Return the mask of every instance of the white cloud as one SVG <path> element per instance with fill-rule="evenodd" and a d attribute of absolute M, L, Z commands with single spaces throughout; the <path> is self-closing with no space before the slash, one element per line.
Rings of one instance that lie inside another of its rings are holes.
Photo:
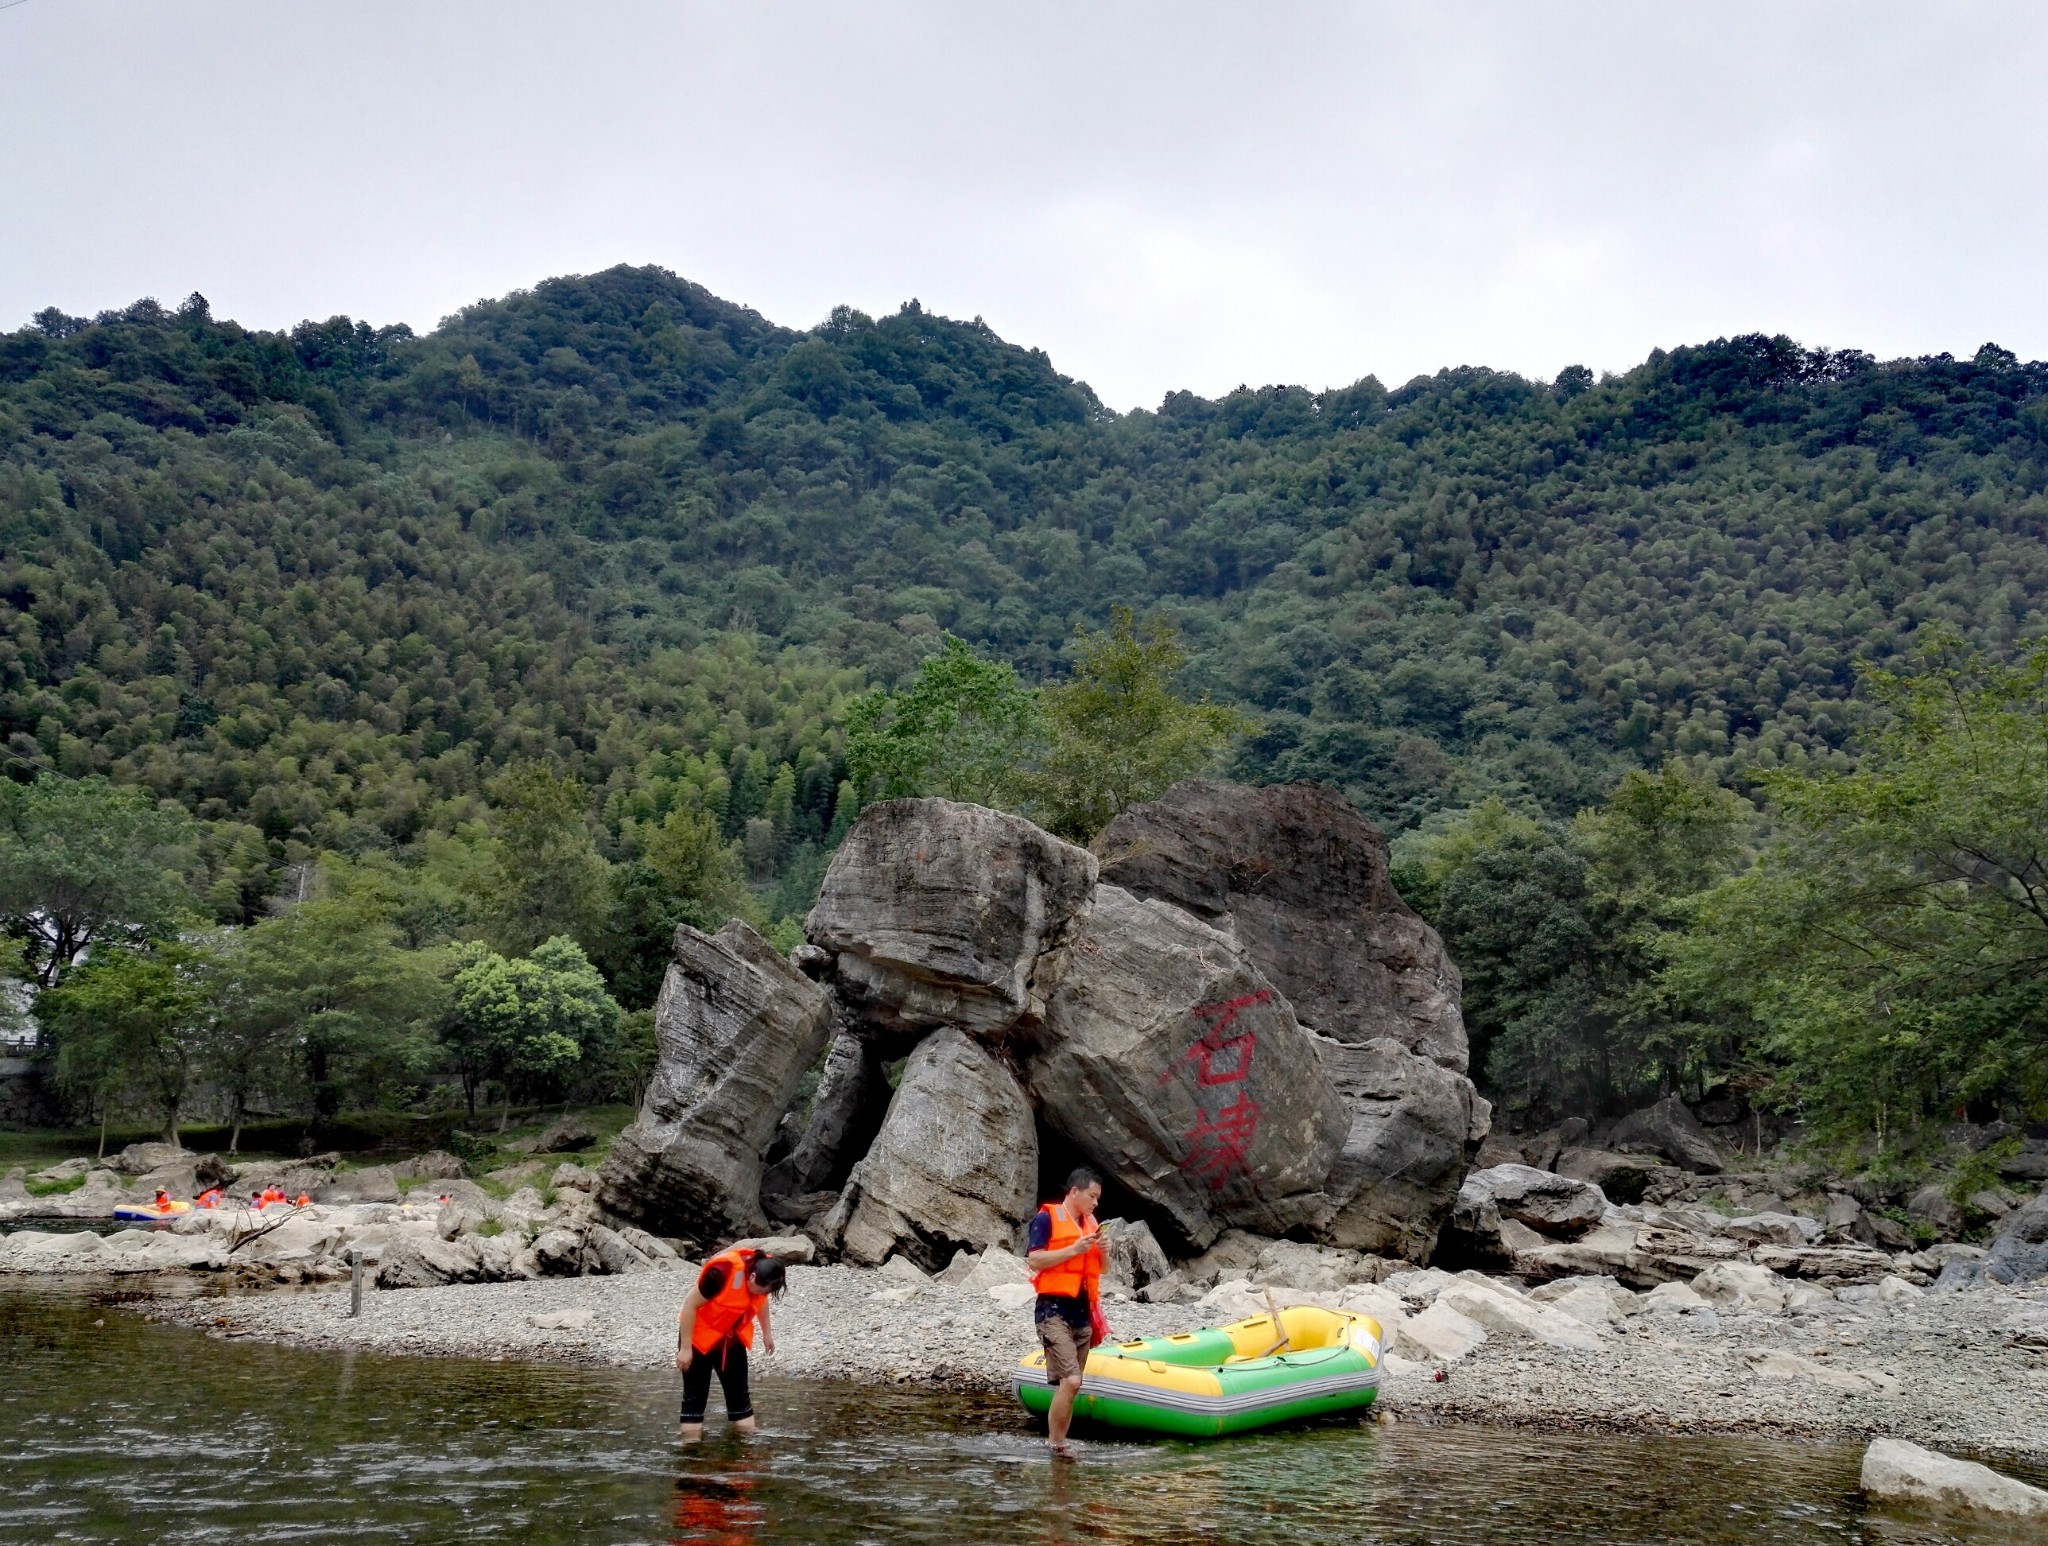
<path fill-rule="evenodd" d="M 1547 376 L 1568 362 L 1623 369 L 1653 347 L 1758 328 L 1885 354 L 1972 349 L 1985 339 L 2048 355 L 2048 299 L 2038 281 L 2048 163 L 2037 101 L 2048 21 L 2035 7 L 1854 5 L 1232 7 L 1195 4 L 604 6 L 361 1 L 346 8 L 33 0 L 0 19 L 0 327 L 51 303 L 76 312 L 203 289 L 219 313 L 270 326 L 337 311 L 422 325 L 486 294 L 623 261 L 660 263 L 791 325 L 812 324 L 840 301 L 883 312 L 912 296 L 1042 348 L 1118 407 L 1156 403 L 1165 390 L 1298 380 L 1317 387 L 1480 362 Z"/>

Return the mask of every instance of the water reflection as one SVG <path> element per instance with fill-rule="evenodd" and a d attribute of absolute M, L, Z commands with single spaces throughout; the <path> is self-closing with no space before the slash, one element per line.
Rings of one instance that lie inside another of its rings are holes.
<path fill-rule="evenodd" d="M 140 1321 L 71 1294 L 4 1292 L 0 1307 L 0 1542 L 452 1541 L 700 1546 L 981 1541 L 1032 1546 L 1263 1546 L 1267 1543 L 1701 1543 L 1818 1542 L 1905 1546 L 2016 1539 L 1990 1530 L 1865 1514 L 1855 1493 L 1856 1449 L 1728 1440 L 1640 1439 L 1338 1424 L 1211 1445 L 1090 1441 L 1077 1464 L 1054 1463 L 1008 1403 L 881 1388 L 760 1382 L 763 1431 L 750 1439 L 714 1425 L 700 1446 L 676 1444 L 674 1375 L 294 1352 L 212 1340 Z"/>

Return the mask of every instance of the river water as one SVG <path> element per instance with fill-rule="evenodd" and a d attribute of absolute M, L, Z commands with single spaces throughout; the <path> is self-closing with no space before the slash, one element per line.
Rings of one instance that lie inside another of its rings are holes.
<path fill-rule="evenodd" d="M 2001 1541 L 2012 1537 L 1865 1514 L 1856 1495 L 1857 1450 L 1759 1441 L 1563 1436 L 1348 1422 L 1208 1445 L 1090 1441 L 1076 1463 L 1055 1465 L 1009 1402 L 899 1390 L 765 1381 L 757 1394 L 765 1430 L 750 1441 L 713 1427 L 700 1447 L 676 1443 L 674 1375 L 308 1352 L 221 1341 L 153 1323 L 75 1291 L 0 1291 L 0 1542 L 206 1542 L 835 1543 L 1299 1543 L 1733 1543 Z"/>

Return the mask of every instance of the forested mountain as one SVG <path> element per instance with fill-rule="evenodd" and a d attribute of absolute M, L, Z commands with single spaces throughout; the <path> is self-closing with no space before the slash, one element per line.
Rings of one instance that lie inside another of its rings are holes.
<path fill-rule="evenodd" d="M 1279 386 L 1115 416 L 1038 354 L 911 305 L 879 321 L 843 309 L 808 334 L 783 329 L 657 269 L 617 269 L 471 307 L 427 337 L 340 319 L 270 335 L 147 302 L 88 321 L 50 313 L 0 342 L 1 719 L 14 769 L 104 770 L 286 844 L 397 843 L 468 808 L 487 769 L 543 751 L 616 796 L 660 776 L 717 780 L 737 747 L 812 774 L 805 796 L 830 815 L 833 699 L 861 680 L 898 681 L 943 628 L 1043 679 L 1059 673 L 1063 641 L 1118 603 L 1175 617 L 1193 649 L 1192 684 L 1261 716 L 1238 773 L 1329 778 L 1395 827 L 1498 791 L 1559 815 L 1591 800 L 1627 766 L 1681 753 L 1740 783 L 1753 768 L 1837 754 L 1853 716 L 1854 661 L 1891 657 L 1931 620 L 1998 647 L 2042 630 L 2048 371 L 1998 350 L 1886 364 L 1756 336 L 1675 350 L 1607 382 L 1575 369 L 1548 385 L 1478 368 L 1318 394 Z"/>
<path fill-rule="evenodd" d="M 1746 866 L 1751 796 L 1778 774 L 1846 772 L 1866 744 L 1892 747 L 1876 788 L 1949 744 L 1881 739 L 1858 672 L 1950 635 L 2002 659 L 2048 634 L 2048 369 L 1999 350 L 1885 363 L 1757 335 L 1674 349 L 1604 381 L 1575 366 L 1550 384 L 1474 367 L 1320 393 L 1274 386 L 1117 416 L 1043 356 L 911 304 L 880 320 L 842 309 L 808 333 L 784 329 L 660 270 L 618 268 L 470 307 L 427 336 L 340 318 L 268 334 L 213 319 L 202 297 L 76 319 L 50 310 L 0 342 L 0 750 L 16 784 L 52 773 L 10 819 L 17 857 L 90 806 L 61 789 L 96 774 L 149 791 L 198 819 L 161 840 L 217 920 L 253 927 L 248 981 L 330 960 L 271 915 L 293 865 L 331 855 L 338 895 L 305 935 L 425 952 L 485 938 L 517 956 L 558 932 L 581 940 L 629 1010 L 647 1004 L 666 931 L 743 907 L 787 936 L 862 791 L 849 781 L 847 726 L 888 720 L 868 688 L 979 682 L 1023 713 L 1019 685 L 1060 681 L 1116 616 L 1135 659 L 1177 659 L 1170 630 L 1130 636 L 1128 612 L 1177 629 L 1208 726 L 1251 726 L 1227 754 L 1237 777 L 1328 779 L 1403 838 L 1403 878 L 1466 962 L 1475 1032 L 1518 1111 L 1612 1108 L 1651 1088 L 1767 1080 L 1843 1042 L 1845 1019 L 1793 1023 L 1734 944 L 1671 987 L 1694 898 Z M 2031 1057 L 2028 1029 L 1987 1073 L 1975 1031 L 1915 1067 L 1915 1110 L 2005 1100 Z M 305 1045 L 307 1099 L 401 1098 L 431 1010 L 390 1013 L 414 1040 L 358 1048 L 352 1097 Z M 1979 665 L 1962 667 L 1966 726 L 2031 697 Z M 1982 1015 L 2007 1026 L 2032 969 L 2002 964 Z M 1890 1077 L 1896 1049 L 1876 1043 L 1834 1074 L 1845 1090 Z M 1832 1004 L 1890 1001 L 1901 976 L 1830 988 Z M 1985 809 L 2032 810 L 2032 787 L 1993 785 Z M 979 651 L 919 676 L 948 633 Z M 610 1088 L 630 1087 L 631 1047 L 606 1055 Z M 1918 992 L 1956 976 L 1918 964 Z"/>

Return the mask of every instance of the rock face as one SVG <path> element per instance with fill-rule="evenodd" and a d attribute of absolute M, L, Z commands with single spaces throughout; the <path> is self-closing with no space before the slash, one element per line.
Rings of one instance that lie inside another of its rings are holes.
<path fill-rule="evenodd" d="M 864 810 L 835 857 L 805 927 L 810 944 L 834 955 L 835 988 L 854 1015 L 881 1029 L 917 1032 L 946 1024 L 983 1037 L 998 1037 L 1038 1006 L 1029 979 L 1040 952 L 1061 942 L 1085 907 L 1098 875 L 1094 856 L 1045 832 L 1020 817 L 940 799 L 906 799 L 881 802 Z"/>
<path fill-rule="evenodd" d="M 2009 1214 L 2002 1221 L 1984 1269 L 1985 1275 L 2002 1284 L 2026 1284 L 2048 1276 L 2048 1192 L 2043 1192 L 2021 1208 Z"/>
<path fill-rule="evenodd" d="M 842 1030 L 833 1036 L 807 1122 L 788 1156 L 769 1168 L 762 1180 L 763 1196 L 798 1196 L 839 1189 L 851 1167 L 866 1150 L 879 1130 L 891 1096 L 879 1055 L 870 1041 Z"/>
<path fill-rule="evenodd" d="M 1349 1116 L 1311 1038 L 1283 998 L 1229 937 L 1167 902 L 1139 900 L 1119 887 L 1104 885 L 1075 939 L 1042 959 L 1033 985 L 1044 995 L 1044 1016 L 1024 1055 L 1025 1080 L 1046 1121 L 1134 1194 L 1166 1216 L 1190 1244 L 1203 1247 L 1231 1225 L 1274 1236 L 1312 1226 L 1330 1210 L 1322 1189 L 1350 1128 Z"/>
<path fill-rule="evenodd" d="M 1608 1148 L 1625 1151 L 1644 1151 L 1661 1156 L 1673 1164 L 1700 1174 L 1718 1174 L 1723 1168 L 1723 1157 L 1705 1130 L 1676 1095 L 1670 1095 L 1651 1106 L 1629 1114 L 1618 1122 L 1608 1137 Z"/>
<path fill-rule="evenodd" d="M 2004 1518 L 2048 1521 L 2048 1492 L 2000 1474 L 1981 1464 L 1955 1459 L 1901 1440 L 1880 1438 L 1869 1444 L 1861 1469 L 1861 1489 L 1873 1499 Z"/>
<path fill-rule="evenodd" d="M 747 925 L 736 920 L 712 936 L 681 926 L 654 1016 L 660 1057 L 639 1116 L 617 1140 L 601 1172 L 600 1197 L 607 1210 L 642 1224 L 655 1234 L 706 1238 L 758 1232 L 762 1154 L 805 1069 L 823 1052 L 832 1027 L 831 999 Z"/>
<path fill-rule="evenodd" d="M 1389 1037 L 1422 1056 L 1461 1073 L 1467 1070 L 1468 1045 L 1460 1007 L 1461 980 L 1438 935 L 1402 901 L 1389 880 L 1386 842 L 1380 832 L 1340 794 L 1318 783 L 1257 787 L 1190 779 L 1118 817 L 1095 841 L 1105 880 L 1138 896 L 1172 903 L 1235 935 L 1252 962 L 1289 1001 L 1300 1021 L 1339 1043 L 1358 1044 Z"/>
<path fill-rule="evenodd" d="M 956 1029 L 935 1030 L 912 1051 L 880 1131 L 868 1153 L 854 1166 L 841 1198 L 823 1225 L 849 1261 L 876 1266 L 897 1252 L 932 1272 L 944 1266 L 962 1247 L 976 1251 L 1011 1243 L 1032 1207 L 1039 1151 L 1030 1106 L 1014 1077 L 988 1050 Z"/>
<path fill-rule="evenodd" d="M 1487 1132 L 1489 1108 L 1466 1077 L 1411 1052 L 1391 1037 L 1352 1046 L 1316 1035 L 1315 1049 L 1350 1114 L 1348 1132 L 1324 1186 L 1329 1207 L 1316 1223 L 1316 1237 L 1337 1246 L 1427 1262 L 1456 1199 L 1472 1153 Z"/>

